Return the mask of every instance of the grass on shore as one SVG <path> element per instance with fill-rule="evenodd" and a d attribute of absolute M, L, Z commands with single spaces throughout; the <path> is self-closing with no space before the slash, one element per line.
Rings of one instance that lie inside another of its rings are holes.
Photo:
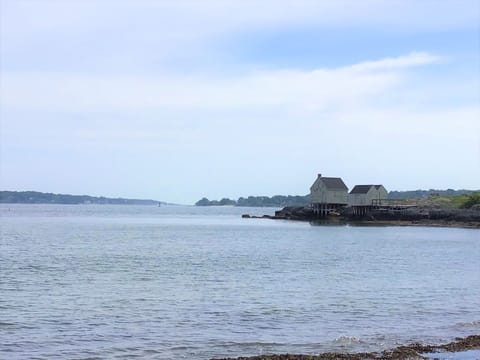
<path fill-rule="evenodd" d="M 415 199 L 408 199 L 404 200 L 404 204 L 412 204 L 430 206 L 438 206 L 452 208 L 470 208 L 475 205 L 480 204 L 480 192 L 476 192 L 468 195 L 456 195 L 452 196 L 444 195 L 432 195 L 427 198 Z"/>

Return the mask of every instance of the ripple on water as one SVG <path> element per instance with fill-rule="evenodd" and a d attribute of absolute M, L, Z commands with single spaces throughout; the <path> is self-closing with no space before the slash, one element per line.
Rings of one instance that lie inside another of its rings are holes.
<path fill-rule="evenodd" d="M 240 219 L 241 209 L 161 208 L 42 206 L 16 207 L 13 215 L 1 214 L 2 238 L 0 245 L 0 353 L 15 353 L 16 358 L 119 358 L 208 359 L 213 357 L 251 355 L 275 352 L 316 353 L 335 350 L 352 352 L 377 350 L 416 341 L 437 343 L 480 331 L 480 281 L 478 231 L 461 229 L 332 227 L 312 226 L 306 223 L 251 221 Z"/>
<path fill-rule="evenodd" d="M 337 337 L 334 341 L 339 344 L 349 345 L 361 343 L 363 341 L 359 338 L 354 336 L 339 336 L 341 337 Z"/>
<path fill-rule="evenodd" d="M 475 329 L 479 329 L 480 331 L 480 320 L 473 320 L 475 321 L 461 322 L 460 322 L 454 325 L 458 328 Z"/>
<path fill-rule="evenodd" d="M 479 360 L 480 358 L 480 350 L 467 350 L 469 351 L 451 352 L 431 353 L 427 353 L 421 354 L 424 356 L 428 358 L 428 359 L 443 360 Z"/>

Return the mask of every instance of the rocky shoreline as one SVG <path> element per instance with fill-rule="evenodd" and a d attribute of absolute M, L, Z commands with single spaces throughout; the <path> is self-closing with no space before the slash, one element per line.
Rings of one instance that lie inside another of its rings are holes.
<path fill-rule="evenodd" d="M 289 354 L 281 354 L 261 355 L 249 357 L 228 358 L 216 359 L 214 360 L 409 360 L 432 359 L 431 354 L 427 358 L 425 354 L 439 353 L 440 354 L 445 352 L 452 353 L 457 353 L 467 351 L 480 349 L 480 335 L 472 335 L 465 338 L 458 338 L 451 343 L 439 345 L 427 345 L 416 343 L 399 347 L 381 352 L 357 353 L 336 353 L 332 352 L 315 355 Z"/>
<path fill-rule="evenodd" d="M 356 225 L 360 226 L 364 225 L 385 226 L 418 226 L 449 227 L 480 228 L 480 208 L 476 207 L 473 209 L 464 209 L 448 208 L 436 206 L 411 206 L 403 208 L 391 209 L 370 209 L 367 215 L 359 216 L 354 214 L 352 208 L 347 207 L 339 212 L 320 219 L 314 213 L 312 208 L 308 206 L 290 206 L 275 212 L 275 215 L 252 216 L 247 214 L 242 215 L 243 218 L 257 218 L 287 220 L 308 221 L 314 224 L 321 224 Z"/>

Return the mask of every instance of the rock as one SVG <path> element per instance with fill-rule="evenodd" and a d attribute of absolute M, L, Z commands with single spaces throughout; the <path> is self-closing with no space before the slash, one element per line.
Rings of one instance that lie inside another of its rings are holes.
<path fill-rule="evenodd" d="M 473 209 L 459 209 L 434 206 L 414 206 L 402 208 L 398 207 L 375 209 L 370 210 L 368 213 L 362 216 L 355 215 L 351 207 L 340 208 L 334 215 L 321 219 L 313 213 L 313 209 L 309 206 L 288 206 L 275 212 L 275 216 L 264 215 L 263 217 L 258 216 L 242 215 L 243 218 L 260 218 L 311 221 L 321 220 L 327 223 L 369 221 L 372 225 L 376 222 L 395 221 L 408 222 L 419 225 L 420 224 L 447 224 L 450 226 L 457 224 L 463 225 L 468 224 L 469 227 L 480 227 L 480 210 L 478 205 Z"/>
<path fill-rule="evenodd" d="M 289 206 L 275 212 L 275 218 L 283 218 L 295 220 L 313 220 L 315 217 L 313 211 L 310 206 Z"/>

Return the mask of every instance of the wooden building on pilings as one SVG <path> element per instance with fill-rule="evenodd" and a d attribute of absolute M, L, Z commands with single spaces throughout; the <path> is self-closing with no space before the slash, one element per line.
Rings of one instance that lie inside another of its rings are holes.
<path fill-rule="evenodd" d="M 384 200 L 388 199 L 388 193 L 383 185 L 356 185 L 350 192 L 348 196 L 348 204 L 352 209 L 354 215 L 359 216 L 363 216 L 367 215 L 369 211 L 379 204 Z"/>
<path fill-rule="evenodd" d="M 342 179 L 337 177 L 323 177 L 319 173 L 317 178 L 310 188 L 311 204 L 314 214 L 318 217 L 325 217 L 330 214 L 334 214 L 344 207 L 348 205 L 348 189 Z"/>

